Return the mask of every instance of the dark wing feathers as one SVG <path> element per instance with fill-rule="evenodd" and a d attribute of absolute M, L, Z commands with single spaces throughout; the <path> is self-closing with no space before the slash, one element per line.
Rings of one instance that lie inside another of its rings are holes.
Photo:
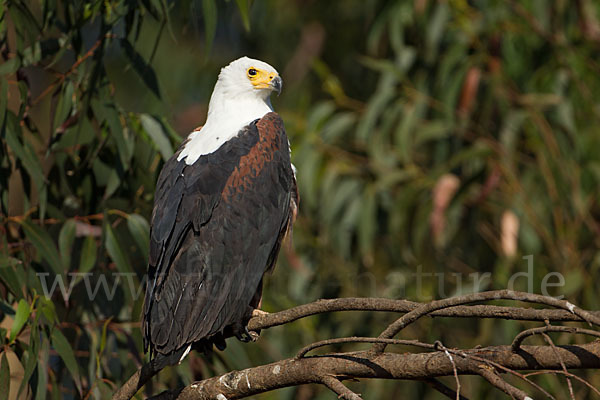
<path fill-rule="evenodd" d="M 152 220 L 149 271 L 143 318 L 145 345 L 158 354 L 181 354 L 183 348 L 197 341 L 218 337 L 227 327 L 237 332 L 246 322 L 249 306 L 258 306 L 263 274 L 274 266 L 283 238 L 291 222 L 296 189 L 289 156 L 289 147 L 281 119 L 276 113 L 271 113 L 249 125 L 215 152 L 201 157 L 192 166 L 176 160 L 178 152 L 165 165 L 159 177 Z"/>

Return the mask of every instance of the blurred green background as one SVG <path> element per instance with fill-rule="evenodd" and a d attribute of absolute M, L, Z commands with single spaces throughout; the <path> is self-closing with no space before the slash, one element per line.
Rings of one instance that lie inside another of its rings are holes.
<path fill-rule="evenodd" d="M 354 296 L 405 298 L 422 301 L 475 291 L 508 287 L 564 297 L 583 308 L 599 310 L 600 224 L 600 3 L 590 0 L 245 1 L 192 0 L 88 1 L 2 1 L 0 13 L 0 385 L 2 398 L 106 398 L 130 376 L 145 358 L 139 325 L 154 186 L 161 167 L 188 132 L 204 122 L 208 100 L 220 68 L 244 54 L 277 67 L 284 80 L 283 94 L 271 100 L 286 123 L 302 201 L 292 243 L 283 247 L 276 270 L 266 281 L 263 310 L 276 311 L 323 298 Z M 138 397 L 187 384 L 195 379 L 290 357 L 304 344 L 331 337 L 376 335 L 398 316 L 385 313 L 347 312 L 316 316 L 263 331 L 258 343 L 244 344 L 230 338 L 227 350 L 207 359 L 193 353 L 179 366 L 162 371 Z M 401 335 L 462 348 L 509 343 L 519 330 L 535 324 L 488 320 L 424 319 Z M 421 382 L 365 381 L 349 385 L 366 398 L 443 398 Z M 332 399 L 335 395 L 318 385 L 277 390 L 257 399 Z M 462 377 L 462 391 L 468 398 L 506 398 L 480 378 Z M 569 397 L 564 378 L 545 375 L 532 378 L 558 398 Z M 573 381 L 577 399 L 592 397 L 589 387 Z M 600 374 L 579 373 L 599 388 Z M 586 340 L 557 334 L 558 344 Z M 357 343 L 328 350 L 364 349 Z M 531 387 L 509 377 L 509 381 L 531 392 Z M 453 387 L 454 377 L 443 380 Z"/>

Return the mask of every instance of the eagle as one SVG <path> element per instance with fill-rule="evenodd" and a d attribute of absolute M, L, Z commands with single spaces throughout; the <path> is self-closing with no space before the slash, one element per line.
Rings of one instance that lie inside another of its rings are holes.
<path fill-rule="evenodd" d="M 142 319 L 144 351 L 149 351 L 156 368 L 180 363 L 191 349 L 208 352 L 215 346 L 221 350 L 225 348 L 225 338 L 232 336 L 244 341 L 251 339 L 246 323 L 260 307 L 264 274 L 273 269 L 284 238 L 290 230 L 298 208 L 298 196 L 294 169 L 290 159 L 290 146 L 281 117 L 273 111 L 269 95 L 274 91 L 281 93 L 282 79 L 273 67 L 259 60 L 243 57 L 221 69 L 210 100 L 205 124 L 190 134 L 177 151 L 164 165 L 157 181 L 151 222 L 148 276 Z"/>

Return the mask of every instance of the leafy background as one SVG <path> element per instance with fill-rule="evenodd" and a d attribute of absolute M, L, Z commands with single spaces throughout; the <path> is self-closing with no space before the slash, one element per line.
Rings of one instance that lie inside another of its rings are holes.
<path fill-rule="evenodd" d="M 284 93 L 272 102 L 287 124 L 302 198 L 293 243 L 283 249 L 276 272 L 267 281 L 263 310 L 274 311 L 322 298 L 346 296 L 374 296 L 426 300 L 470 291 L 506 287 L 517 272 L 530 274 L 513 280 L 514 288 L 542 293 L 544 278 L 551 295 L 563 295 L 584 308 L 599 309 L 600 253 L 600 63 L 600 4 L 591 0 L 463 1 L 222 1 L 3 1 L 0 10 L 0 337 L 0 376 L 1 398 L 106 398 L 144 361 L 139 325 L 154 185 L 161 166 L 189 131 L 204 121 L 207 103 L 220 67 L 245 54 L 274 64 L 284 78 Z M 192 353 L 182 365 L 164 370 L 146 390 L 147 394 L 233 369 L 239 369 L 287 357 L 309 341 L 347 335 L 375 335 L 395 317 L 384 313 L 341 313 L 314 317 L 265 331 L 257 344 L 242 344 L 230 339 L 227 350 L 208 359 Z M 443 341 L 447 346 L 467 347 L 508 343 L 525 323 L 484 320 L 461 321 L 440 319 L 424 321 L 403 333 L 404 337 Z M 422 383 L 373 381 L 350 384 L 366 398 L 441 398 Z M 284 389 L 258 397 L 283 399 L 332 398 L 332 394 L 317 385 Z M 464 377 L 463 392 L 472 398 L 504 398 L 479 379 Z M 560 398 L 569 396 L 564 379 L 544 375 L 535 380 Z M 577 398 L 587 398 L 589 388 L 574 382 Z M 599 388 L 600 375 L 580 374 Z M 581 338 L 562 337 L 561 343 Z"/>

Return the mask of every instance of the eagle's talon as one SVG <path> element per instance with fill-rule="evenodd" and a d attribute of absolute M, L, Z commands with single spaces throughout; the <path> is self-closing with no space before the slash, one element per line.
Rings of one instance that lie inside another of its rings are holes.
<path fill-rule="evenodd" d="M 253 331 L 249 331 L 247 326 L 245 326 L 242 332 L 236 332 L 235 335 L 237 339 L 244 343 L 253 342 L 257 340 L 259 335 L 258 334 L 258 333 Z"/>
<path fill-rule="evenodd" d="M 248 331 L 248 335 L 250 336 L 250 340 L 253 342 L 256 342 L 258 339 L 260 335 L 257 332 L 253 331 Z"/>
<path fill-rule="evenodd" d="M 238 340 L 244 343 L 250 342 L 251 338 L 245 333 L 239 334 L 241 333 L 236 333 L 235 335 Z"/>

